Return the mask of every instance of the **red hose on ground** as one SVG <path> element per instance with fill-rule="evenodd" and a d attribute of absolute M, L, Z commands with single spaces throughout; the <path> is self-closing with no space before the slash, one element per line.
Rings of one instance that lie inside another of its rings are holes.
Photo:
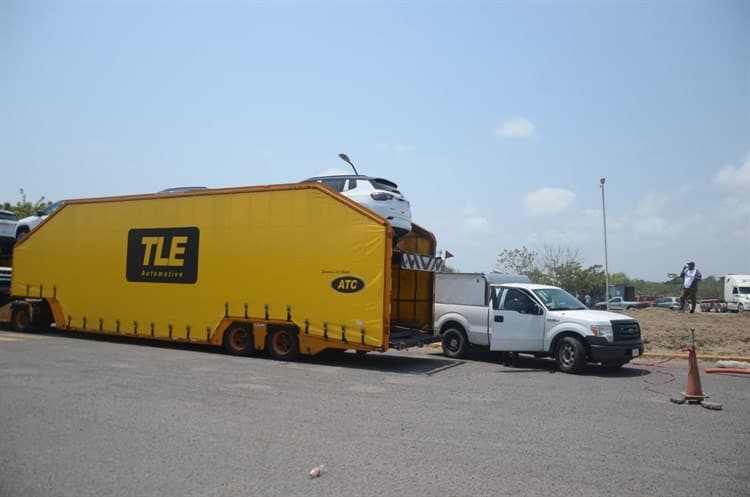
<path fill-rule="evenodd" d="M 750 374 L 750 369 L 734 368 L 708 368 L 704 370 L 707 373 L 722 373 L 743 374 Z"/>

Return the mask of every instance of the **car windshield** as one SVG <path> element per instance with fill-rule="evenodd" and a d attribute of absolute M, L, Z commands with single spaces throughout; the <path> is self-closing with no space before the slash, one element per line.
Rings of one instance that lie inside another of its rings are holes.
<path fill-rule="evenodd" d="M 14 221 L 16 220 L 16 216 L 13 212 L 7 211 L 0 211 L 0 219 L 5 220 L 10 220 Z"/>
<path fill-rule="evenodd" d="M 397 184 L 390 181 L 386 179 L 380 178 L 374 178 L 369 180 L 372 185 L 376 189 L 381 190 L 397 194 L 400 194 Z"/>
<path fill-rule="evenodd" d="M 543 303 L 550 311 L 571 310 L 583 310 L 587 307 L 572 295 L 566 291 L 558 288 L 543 288 L 533 290 L 533 292 Z"/>
<path fill-rule="evenodd" d="M 47 216 L 49 216 L 63 205 L 64 201 L 59 201 L 54 203 L 53 203 L 48 206 L 42 211 L 42 215 Z"/>

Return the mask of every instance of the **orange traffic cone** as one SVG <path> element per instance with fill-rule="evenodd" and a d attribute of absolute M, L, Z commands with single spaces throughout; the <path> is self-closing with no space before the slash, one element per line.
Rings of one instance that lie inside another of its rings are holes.
<path fill-rule="evenodd" d="M 682 398 L 671 398 L 670 401 L 677 404 L 683 404 L 687 402 L 693 404 L 697 403 L 708 409 L 719 410 L 723 409 L 721 404 L 703 401 L 709 397 L 703 394 L 701 384 L 698 367 L 695 344 L 695 331 L 693 328 L 692 333 L 692 343 L 691 347 L 682 350 L 688 352 L 688 362 L 689 368 L 687 381 L 685 390 L 682 394 Z"/>
<path fill-rule="evenodd" d="M 688 401 L 695 402 L 700 402 L 708 396 L 703 395 L 699 374 L 695 346 L 693 346 L 684 350 L 688 351 L 688 359 L 689 369 L 686 387 L 683 395 Z"/>

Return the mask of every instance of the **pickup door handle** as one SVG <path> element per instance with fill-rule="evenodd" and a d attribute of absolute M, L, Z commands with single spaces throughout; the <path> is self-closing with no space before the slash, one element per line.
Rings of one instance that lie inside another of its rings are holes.
<path fill-rule="evenodd" d="M 497 322 L 503 322 L 504 320 L 504 316 L 502 315 L 495 315 L 494 317 L 494 321 Z"/>

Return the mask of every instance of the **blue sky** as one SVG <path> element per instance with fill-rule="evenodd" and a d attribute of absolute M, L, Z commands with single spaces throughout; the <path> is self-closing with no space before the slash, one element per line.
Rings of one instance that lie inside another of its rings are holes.
<path fill-rule="evenodd" d="M 585 265 L 605 263 L 599 178 L 605 176 L 609 271 L 659 281 L 693 259 L 705 276 L 750 270 L 750 1 L 480 1 L 422 2 L 330 1 L 230 2 L 136 1 L 44 2 L 5 0 L 0 7 L 0 201 L 19 201 L 22 187 L 30 200 L 144 193 L 181 185 L 230 186 L 295 182 L 330 168 L 348 168 L 336 155 L 347 152 L 361 172 L 394 180 L 411 201 L 414 220 L 436 233 L 440 247 L 456 255 L 449 263 L 463 271 L 491 271 L 502 249 L 560 247 L 579 251 Z"/>

